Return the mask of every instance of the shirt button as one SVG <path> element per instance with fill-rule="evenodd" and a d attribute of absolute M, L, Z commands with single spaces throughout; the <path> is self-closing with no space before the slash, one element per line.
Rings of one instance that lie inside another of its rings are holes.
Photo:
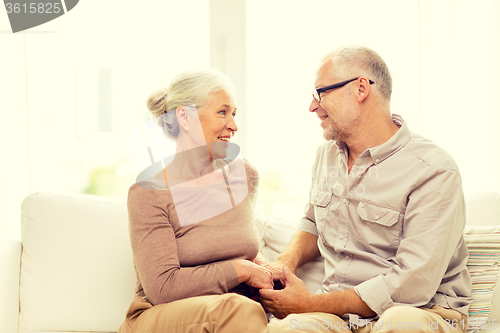
<path fill-rule="evenodd" d="M 379 216 L 377 215 L 375 215 L 375 219 L 378 220 L 379 218 Z"/>
<path fill-rule="evenodd" d="M 340 235 L 339 237 L 342 241 L 344 239 L 344 235 Z"/>
<path fill-rule="evenodd" d="M 350 257 L 351 256 L 347 255 L 346 254 L 345 259 L 350 259 Z"/>
<path fill-rule="evenodd" d="M 381 160 L 378 159 L 376 159 L 375 162 L 377 163 Z"/>

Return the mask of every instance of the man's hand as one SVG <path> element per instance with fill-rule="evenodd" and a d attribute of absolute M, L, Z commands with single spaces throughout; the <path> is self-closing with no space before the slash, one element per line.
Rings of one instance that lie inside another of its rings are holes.
<path fill-rule="evenodd" d="M 307 312 L 307 299 L 311 296 L 302 280 L 297 277 L 289 270 L 287 266 L 284 266 L 281 273 L 283 277 L 280 282 L 286 287 L 282 290 L 268 290 L 260 289 L 260 294 L 262 303 L 267 311 L 273 313 L 275 317 L 282 319 L 292 313 L 298 313 Z M 274 270 L 273 272 L 273 279 L 274 277 Z"/>

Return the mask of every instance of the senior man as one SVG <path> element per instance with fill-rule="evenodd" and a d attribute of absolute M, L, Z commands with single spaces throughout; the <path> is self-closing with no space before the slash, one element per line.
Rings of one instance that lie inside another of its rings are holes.
<path fill-rule="evenodd" d="M 390 112 L 392 81 L 387 65 L 375 51 L 364 47 L 344 47 L 329 54 L 323 61 L 318 71 L 309 111 L 319 117 L 326 142 L 319 147 L 313 167 L 310 198 L 299 228 L 285 250 L 275 262 L 267 265 L 286 287 L 282 290 L 260 290 L 261 299 L 266 309 L 282 320 L 270 321 L 270 332 L 415 332 L 466 332 L 467 315 L 470 302 L 471 281 L 466 265 L 468 253 L 463 236 L 465 210 L 460 173 L 452 157 L 431 141 L 410 131 L 403 118 Z M 309 293 L 301 280 L 294 275 L 296 269 L 321 255 L 325 260 L 325 276 L 321 290 L 316 294 Z"/>

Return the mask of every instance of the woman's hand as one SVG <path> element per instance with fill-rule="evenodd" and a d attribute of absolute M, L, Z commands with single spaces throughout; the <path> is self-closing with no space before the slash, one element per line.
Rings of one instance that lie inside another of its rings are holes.
<path fill-rule="evenodd" d="M 268 263 L 267 263 L 262 266 L 270 270 L 273 276 L 274 280 L 280 280 L 284 278 L 283 273 L 283 269 L 285 266 L 285 264 L 281 262 L 275 261 L 276 262 Z"/>
<path fill-rule="evenodd" d="M 273 280 L 272 275 L 270 270 L 264 267 L 258 265 L 250 261 L 241 259 L 231 260 L 231 261 L 238 275 L 239 281 L 241 283 L 245 283 L 252 287 L 260 289 L 273 289 Z"/>
<path fill-rule="evenodd" d="M 253 262 L 257 264 L 257 265 L 264 266 L 269 263 L 263 254 L 259 251 L 256 257 Z"/>

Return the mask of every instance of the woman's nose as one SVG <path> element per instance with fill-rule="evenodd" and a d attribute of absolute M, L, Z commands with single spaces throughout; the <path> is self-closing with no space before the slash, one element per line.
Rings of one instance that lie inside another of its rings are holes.
<path fill-rule="evenodd" d="M 238 128 L 235 121 L 234 117 L 231 116 L 226 124 L 226 128 L 234 133 L 235 132 L 239 129 Z"/>

